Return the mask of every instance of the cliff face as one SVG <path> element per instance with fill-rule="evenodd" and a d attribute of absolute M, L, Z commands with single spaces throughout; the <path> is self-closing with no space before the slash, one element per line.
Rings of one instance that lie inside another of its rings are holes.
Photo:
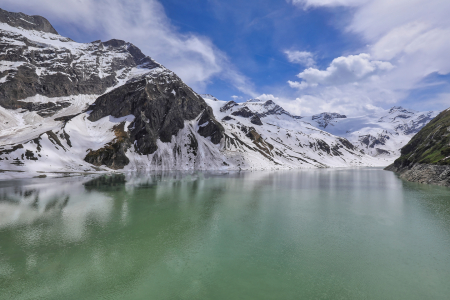
<path fill-rule="evenodd" d="M 120 141 L 121 146 L 115 146 L 124 156 L 127 149 L 134 145 L 134 151 L 141 155 L 153 154 L 158 148 L 157 141 L 168 143 L 172 142 L 172 137 L 177 135 L 179 131 L 185 127 L 185 121 L 190 121 L 199 118 L 197 132 L 202 136 L 209 139 L 214 144 L 219 144 L 223 136 L 223 127 L 214 117 L 212 110 L 201 97 L 190 89 L 179 77 L 169 70 L 159 69 L 132 80 L 128 83 L 100 97 L 89 107 L 91 111 L 88 120 L 94 122 L 108 116 L 119 118 L 133 115 L 134 121 L 125 129 L 128 133 L 125 138 Z M 92 163 L 96 162 L 100 165 L 110 166 L 115 164 L 115 159 L 108 157 L 101 159 L 91 151 L 87 156 L 85 160 Z"/>
<path fill-rule="evenodd" d="M 411 181 L 418 182 L 450 186 L 450 110 L 446 110 L 441 113 L 429 123 L 412 138 L 408 144 L 401 149 L 401 156 L 391 165 L 385 169 L 399 173 L 401 178 Z"/>

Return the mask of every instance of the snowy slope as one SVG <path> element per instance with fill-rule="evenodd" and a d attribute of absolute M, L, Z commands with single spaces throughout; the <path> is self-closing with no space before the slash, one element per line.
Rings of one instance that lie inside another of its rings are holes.
<path fill-rule="evenodd" d="M 271 168 L 300 168 L 333 167 L 368 166 L 379 166 L 388 164 L 384 159 L 377 159 L 362 153 L 348 141 L 312 126 L 302 121 L 300 117 L 292 115 L 274 102 L 270 100 L 264 102 L 257 99 L 253 99 L 243 103 L 207 100 L 208 104 L 213 108 L 216 118 L 220 120 L 225 128 L 226 136 L 223 142 L 224 152 L 234 164 L 242 168 L 258 169 Z"/>
<path fill-rule="evenodd" d="M 185 121 L 184 128 L 174 135 L 169 143 L 158 142 L 158 148 L 153 154 L 141 155 L 132 147 L 127 150 L 126 155 L 130 161 L 122 171 L 181 170 L 192 170 L 196 169 L 211 170 L 247 170 L 368 166 L 386 165 L 387 161 L 364 154 L 346 140 L 325 132 L 303 122 L 296 117 L 285 114 L 283 110 L 274 110 L 273 103 L 249 103 L 239 104 L 226 111 L 227 101 L 205 100 L 213 109 L 217 118 L 221 120 L 224 128 L 224 136 L 218 145 L 211 143 L 210 139 L 199 134 L 197 129 L 208 124 L 201 122 L 200 116 L 191 121 Z M 133 128 L 134 115 L 121 118 L 105 117 L 95 122 L 88 121 L 90 111 L 79 115 L 27 141 L 24 137 L 19 144 L 11 144 L 0 147 L 0 168 L 24 173 L 5 173 L 9 178 L 13 176 L 33 176 L 55 172 L 108 172 L 112 170 L 104 166 L 96 167 L 83 160 L 88 151 L 101 148 L 117 139 L 116 128 L 122 124 L 124 128 Z M 260 121 L 262 125 L 252 124 L 252 117 L 239 116 L 239 110 L 245 107 L 261 116 Z"/>
<path fill-rule="evenodd" d="M 304 121 L 335 135 L 341 136 L 347 139 L 352 143 L 362 149 L 366 153 L 373 156 L 379 156 L 394 161 L 400 154 L 400 149 L 409 142 L 410 139 L 439 113 L 433 111 L 423 112 L 419 112 L 401 107 L 393 107 L 393 108 L 371 115 L 356 117 L 347 117 L 344 115 L 325 113 L 313 116 L 303 118 Z"/>

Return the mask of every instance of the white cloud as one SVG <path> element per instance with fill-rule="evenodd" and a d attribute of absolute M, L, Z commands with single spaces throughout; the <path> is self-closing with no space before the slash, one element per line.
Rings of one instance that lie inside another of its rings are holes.
<path fill-rule="evenodd" d="M 271 100 L 276 101 L 280 100 L 280 98 L 275 96 L 271 94 L 262 94 L 256 97 L 256 99 L 258 99 L 262 101 L 266 101 Z"/>
<path fill-rule="evenodd" d="M 364 101 L 372 105 L 386 105 L 401 101 L 428 76 L 433 73 L 444 74 L 450 73 L 450 61 L 447 56 L 450 51 L 450 19 L 448 15 L 450 8 L 450 1 L 431 0 L 291 0 L 292 3 L 302 8 L 314 9 L 319 7 L 344 6 L 352 7 L 354 14 L 349 25 L 341 30 L 359 35 L 367 45 L 363 51 L 371 56 L 360 64 L 354 69 L 344 62 L 341 66 L 335 66 L 336 58 L 326 70 L 308 69 L 298 75 L 303 82 L 289 82 L 290 86 L 306 92 L 311 96 L 325 100 L 340 98 L 344 104 L 347 98 L 349 107 L 357 107 L 353 103 Z M 441 95 L 436 95 L 427 100 L 431 106 L 435 103 L 441 103 L 445 107 Z M 312 83 L 318 84 L 317 88 L 312 88 Z M 416 103 L 423 109 L 426 105 Z M 390 68 L 387 62 L 396 67 Z"/>
<path fill-rule="evenodd" d="M 291 0 L 291 2 L 295 5 L 297 5 L 306 8 L 311 7 L 330 6 L 328 7 L 337 6 L 358 6 L 365 3 L 369 1 L 370 0 Z"/>
<path fill-rule="evenodd" d="M 315 83 L 308 83 L 305 81 L 300 82 L 296 81 L 290 81 L 289 79 L 288 83 L 291 88 L 295 88 L 301 90 L 305 89 L 309 87 L 315 87 L 319 84 Z"/>
<path fill-rule="evenodd" d="M 289 81 L 289 86 L 296 88 L 303 89 L 307 87 L 314 87 L 318 85 L 340 85 L 350 83 L 354 83 L 366 79 L 370 77 L 392 69 L 393 67 L 391 63 L 387 62 L 371 60 L 370 54 L 363 54 L 356 55 L 352 55 L 344 57 L 339 57 L 333 60 L 330 65 L 326 70 L 320 70 L 316 68 L 309 68 L 298 74 L 297 76 L 303 80 L 302 83 Z"/>
<path fill-rule="evenodd" d="M 383 109 L 368 102 L 365 95 L 355 94 L 350 97 L 348 93 L 341 93 L 340 89 L 331 88 L 330 89 L 322 90 L 320 94 L 312 95 L 303 95 L 293 100 L 282 99 L 278 102 L 283 108 L 296 115 L 305 116 L 325 112 L 335 112 L 347 115 L 348 116 L 361 115 L 365 115 L 380 111 Z M 355 101 L 356 97 L 359 101 Z"/>
<path fill-rule="evenodd" d="M 287 50 L 283 52 L 286 54 L 286 55 L 289 62 L 296 63 L 303 65 L 307 67 L 311 67 L 315 65 L 314 55 L 310 52 L 304 51 L 296 51 Z"/>
<path fill-rule="evenodd" d="M 113 38 L 125 40 L 131 42 L 137 46 L 145 53 L 175 72 L 189 85 L 195 89 L 204 90 L 205 86 L 215 77 L 220 77 L 227 80 L 243 93 L 254 94 L 251 84 L 236 68 L 231 65 L 226 55 L 221 51 L 206 37 L 191 33 L 185 34 L 179 32 L 177 28 L 172 25 L 165 13 L 163 6 L 156 0 L 67 0 L 63 1 L 47 0 L 2 0 L 2 8 L 13 11 L 21 11 L 28 14 L 35 14 L 44 16 L 52 21 L 67 27 L 71 25 L 85 33 L 90 33 L 105 41 Z"/>

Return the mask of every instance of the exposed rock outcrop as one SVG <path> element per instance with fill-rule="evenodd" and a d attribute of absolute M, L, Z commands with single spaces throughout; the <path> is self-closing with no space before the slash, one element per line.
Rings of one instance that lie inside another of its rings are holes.
<path fill-rule="evenodd" d="M 392 165 L 388 166 L 385 170 L 397 172 L 400 178 L 408 181 L 426 184 L 431 184 L 450 187 L 450 166 L 446 165 L 417 164 L 414 164 L 411 168 L 407 168 L 399 169 Z"/>
<path fill-rule="evenodd" d="M 91 112 L 88 119 L 93 122 L 107 116 L 118 118 L 133 115 L 135 118 L 128 128 L 129 137 L 120 144 L 121 153 L 133 144 L 136 152 L 142 155 L 152 154 L 158 149 L 157 140 L 166 143 L 171 142 L 173 136 L 177 134 L 179 130 L 183 129 L 185 120 L 192 120 L 199 117 L 199 123 L 198 133 L 204 137 L 209 137 L 212 143 L 218 144 L 223 136 L 224 127 L 215 119 L 211 109 L 200 96 L 191 90 L 180 78 L 170 71 L 165 70 L 158 72 L 154 72 L 136 79 L 98 98 L 90 108 Z M 86 161 L 101 162 L 108 166 L 116 164 L 116 159 L 105 151 L 116 145 L 111 144 L 109 148 L 104 151 L 87 154 Z M 95 156 L 108 156 L 106 160 Z M 122 161 L 127 162 L 120 157 L 116 158 Z"/>
<path fill-rule="evenodd" d="M 408 144 L 401 149 L 401 157 L 396 160 L 393 164 L 385 169 L 399 173 L 401 178 L 409 181 L 450 186 L 450 110 L 445 110 L 424 127 L 412 138 Z"/>

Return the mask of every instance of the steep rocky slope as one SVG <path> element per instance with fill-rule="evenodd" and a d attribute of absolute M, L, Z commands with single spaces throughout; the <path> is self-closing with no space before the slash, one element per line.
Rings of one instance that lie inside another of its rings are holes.
<path fill-rule="evenodd" d="M 446 110 L 441 113 L 414 136 L 406 146 L 401 149 L 401 156 L 393 164 L 385 169 L 400 173 L 400 177 L 410 181 L 450 186 L 450 110 Z"/>
<path fill-rule="evenodd" d="M 135 153 L 142 155 L 154 154 L 158 149 L 158 141 L 165 143 L 170 143 L 180 130 L 184 129 L 186 121 L 198 120 L 198 127 L 194 130 L 204 138 L 208 138 L 212 144 L 219 144 L 223 136 L 223 127 L 214 117 L 212 110 L 207 105 L 204 100 L 187 86 L 171 71 L 158 69 L 143 76 L 135 78 L 126 84 L 100 97 L 89 108 L 90 112 L 87 119 L 92 122 L 96 122 L 106 117 L 119 118 L 129 116 L 133 116 L 133 122 L 126 128 L 120 128 L 122 136 L 113 143 L 101 149 L 89 152 L 85 160 L 95 165 L 105 165 L 109 167 L 124 167 L 127 163 L 126 152 L 133 144 Z M 174 152 L 181 152 L 181 148 L 185 148 L 187 144 L 174 144 Z M 191 143 L 199 143 L 192 134 Z M 120 159 L 122 163 L 115 162 L 116 158 Z M 196 146 L 190 146 L 195 151 Z"/>

